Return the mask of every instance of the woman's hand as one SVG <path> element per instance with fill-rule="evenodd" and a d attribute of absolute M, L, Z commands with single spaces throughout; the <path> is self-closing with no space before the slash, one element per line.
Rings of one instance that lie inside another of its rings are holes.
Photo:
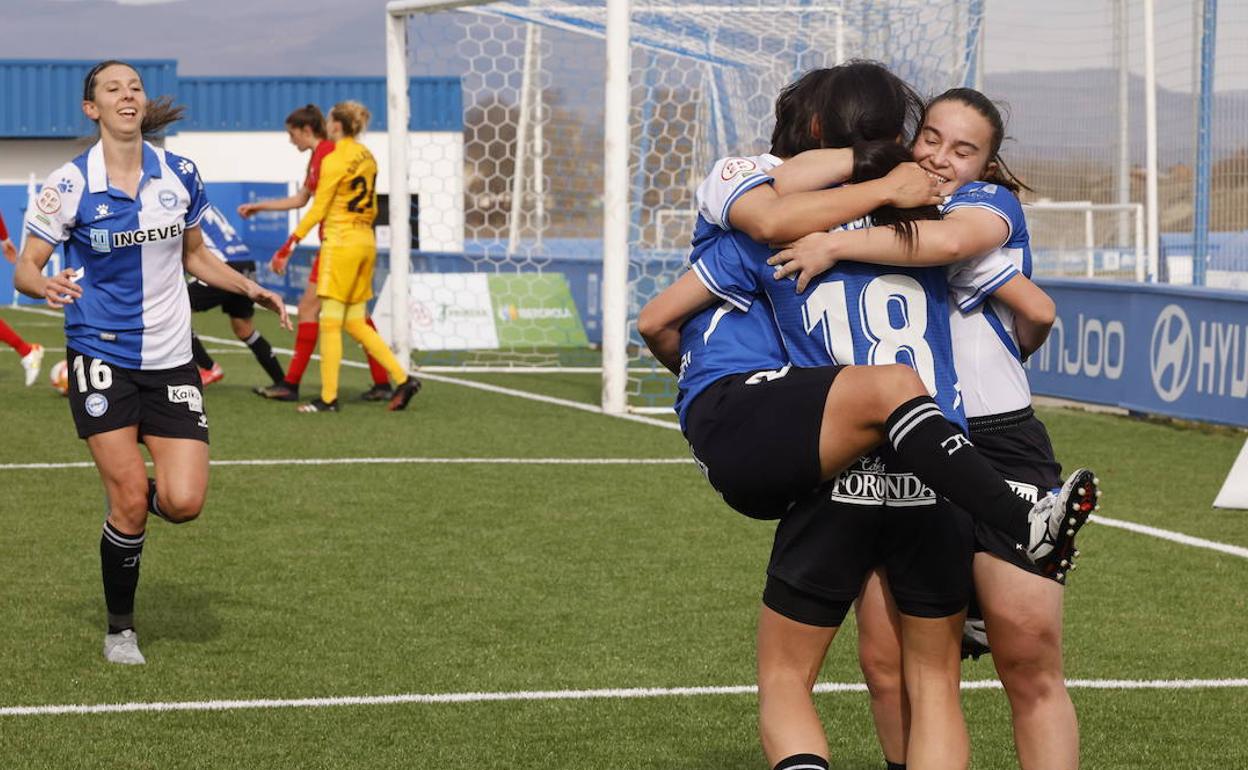
<path fill-rule="evenodd" d="M 780 280 L 797 275 L 796 292 L 801 294 L 813 279 L 830 269 L 838 262 L 835 246 L 836 238 L 835 233 L 819 232 L 807 235 L 788 245 L 768 259 L 768 264 L 775 267 L 774 279 Z"/>
<path fill-rule="evenodd" d="M 253 202 L 240 204 L 237 208 L 237 213 L 245 219 L 247 219 L 257 212 L 262 210 L 259 203 Z"/>
<path fill-rule="evenodd" d="M 69 304 L 73 304 L 74 300 L 82 295 L 82 290 L 75 281 L 82 275 L 73 269 L 67 269 L 46 279 L 43 285 L 41 294 L 50 307 L 59 309 Z"/>
<path fill-rule="evenodd" d="M 288 331 L 294 329 L 287 314 L 286 306 L 281 296 L 252 282 L 248 292 L 248 297 L 255 303 L 279 315 L 281 326 Z"/>
<path fill-rule="evenodd" d="M 899 208 L 914 208 L 930 205 L 939 205 L 944 199 L 937 193 L 938 182 L 915 162 L 906 162 L 898 165 L 882 179 L 889 205 Z"/>
<path fill-rule="evenodd" d="M 16 247 L 10 239 L 6 238 L 0 244 L 5 259 L 12 264 L 16 264 L 18 253 Z"/>

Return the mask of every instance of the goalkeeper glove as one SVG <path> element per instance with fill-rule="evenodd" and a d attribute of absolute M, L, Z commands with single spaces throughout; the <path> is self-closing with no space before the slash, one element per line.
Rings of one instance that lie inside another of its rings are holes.
<path fill-rule="evenodd" d="M 297 235 L 291 234 L 284 244 L 275 252 L 270 261 L 270 269 L 278 275 L 283 275 L 294 248 L 298 242 Z"/>

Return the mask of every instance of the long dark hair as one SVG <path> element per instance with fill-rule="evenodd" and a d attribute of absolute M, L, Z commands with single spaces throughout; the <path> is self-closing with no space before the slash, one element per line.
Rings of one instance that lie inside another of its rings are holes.
<path fill-rule="evenodd" d="M 309 103 L 292 111 L 285 119 L 285 125 L 291 128 L 310 128 L 315 137 L 323 140 L 327 136 L 326 132 L 324 115 L 317 105 Z"/>
<path fill-rule="evenodd" d="M 911 152 L 905 146 L 894 141 L 878 141 L 856 143 L 853 147 L 854 161 L 850 183 L 858 183 L 883 177 L 900 164 L 912 160 Z M 890 226 L 908 251 L 912 249 L 917 239 L 917 231 L 914 222 L 921 220 L 936 220 L 942 218 L 936 205 L 902 209 L 891 206 L 881 206 L 870 213 L 873 226 Z"/>
<path fill-rule="evenodd" d="M 156 138 L 171 124 L 184 117 L 185 107 L 174 104 L 172 98 L 167 96 L 147 100 L 141 125 L 141 132 L 144 138 Z M 88 73 L 84 79 L 83 94 L 83 101 L 94 101 L 96 86 L 96 79 L 101 71 L 109 66 L 120 65 L 131 69 L 143 80 L 136 67 L 122 60 L 106 60 L 96 64 Z"/>
<path fill-rule="evenodd" d="M 1000 111 L 995 103 L 981 92 L 970 88 L 954 88 L 946 91 L 933 99 L 927 104 L 924 113 L 936 104 L 947 101 L 959 102 L 975 110 L 987 120 L 992 130 L 989 158 L 990 169 L 984 174 L 983 180 L 1004 187 L 1017 195 L 1020 189 L 1032 190 L 1010 170 L 1000 155 L 1000 148 L 1006 138 L 1005 129 L 1005 122 Z"/>
<path fill-rule="evenodd" d="M 849 147 L 858 142 L 901 139 L 907 141 L 918 125 L 923 112 L 923 102 L 916 92 L 880 63 L 866 60 L 853 60 L 835 67 L 812 70 L 784 88 L 775 102 L 776 123 L 772 136 L 771 153 L 785 159 L 808 149 Z"/>

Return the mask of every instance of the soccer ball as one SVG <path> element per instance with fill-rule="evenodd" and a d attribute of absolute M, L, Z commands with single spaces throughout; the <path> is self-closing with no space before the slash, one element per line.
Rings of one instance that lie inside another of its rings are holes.
<path fill-rule="evenodd" d="M 68 365 L 66 360 L 60 360 L 51 369 L 49 374 L 51 386 L 59 393 L 64 396 L 68 395 L 69 388 Z"/>

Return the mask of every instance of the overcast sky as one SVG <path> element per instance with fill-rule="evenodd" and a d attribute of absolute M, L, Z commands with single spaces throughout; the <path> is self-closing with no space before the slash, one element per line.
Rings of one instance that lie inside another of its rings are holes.
<path fill-rule="evenodd" d="M 384 75 L 384 0 L 0 0 L 0 58 L 177 58 L 181 75 Z M 1113 64 L 1111 0 L 987 0 L 987 71 L 994 73 L 1022 69 L 1051 70 L 1107 67 Z M 1191 20 L 1194 0 L 1157 0 L 1158 76 L 1163 88 L 1190 89 L 1194 49 Z M 1248 89 L 1248 2 L 1219 2 L 1217 90 Z M 1141 74 L 1141 2 L 1127 0 L 1132 8 L 1132 70 Z"/>

